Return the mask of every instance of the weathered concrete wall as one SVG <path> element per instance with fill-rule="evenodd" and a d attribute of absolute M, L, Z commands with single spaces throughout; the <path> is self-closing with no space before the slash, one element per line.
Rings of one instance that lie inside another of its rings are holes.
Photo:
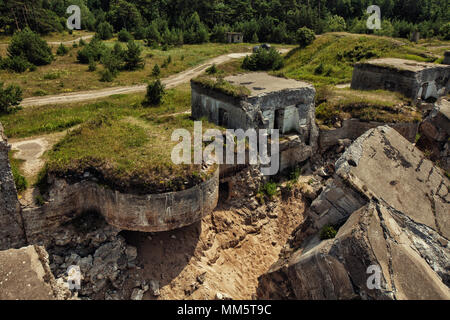
<path fill-rule="evenodd" d="M 99 212 L 109 224 L 122 230 L 149 232 L 155 232 L 166 231 L 183 227 L 195 223 L 214 210 L 217 205 L 218 197 L 219 172 L 217 169 L 212 178 L 197 186 L 183 191 L 160 194 L 138 195 L 120 193 L 91 181 L 83 181 L 71 184 L 62 179 L 54 179 L 51 184 L 48 202 L 41 207 L 23 210 L 23 215 L 26 233 L 30 243 L 38 243 L 45 237 L 45 233 L 48 233 L 85 212 L 92 210 Z"/>
<path fill-rule="evenodd" d="M 280 142 L 280 172 L 286 169 L 294 167 L 310 158 L 313 154 L 313 148 L 303 143 L 298 135 L 290 135 L 283 138 Z"/>
<path fill-rule="evenodd" d="M 338 144 L 340 139 L 347 139 L 354 140 L 370 129 L 385 125 L 385 123 L 370 121 L 372 122 L 364 122 L 358 119 L 343 120 L 341 128 L 326 130 L 321 129 L 319 137 L 319 146 L 321 150 L 325 151 L 329 148 Z M 419 123 L 392 123 L 388 125 L 396 130 L 410 142 L 414 142 L 419 128 Z"/>
<path fill-rule="evenodd" d="M 27 243 L 24 233 L 23 225 L 21 217 L 21 208 L 17 197 L 17 193 L 9 161 L 8 154 L 10 147 L 7 142 L 7 140 L 3 133 L 3 128 L 0 123 L 0 250 L 5 250 L 11 248 L 19 248 Z"/>
<path fill-rule="evenodd" d="M 281 134 L 292 132 L 297 132 L 305 144 L 315 147 L 317 146 L 318 133 L 318 129 L 315 123 L 315 89 L 311 86 L 304 87 L 296 89 L 286 89 L 274 92 L 264 93 L 244 98 L 235 98 L 214 90 L 202 87 L 201 85 L 191 82 L 192 93 L 191 97 L 192 111 L 192 115 L 194 119 L 206 118 L 215 124 L 223 126 L 229 129 L 270 129 L 279 128 Z"/>
<path fill-rule="evenodd" d="M 420 130 L 421 136 L 417 144 L 418 147 L 425 152 L 431 153 L 430 156 L 433 161 L 438 161 L 441 167 L 450 173 L 450 102 L 444 99 L 435 104 L 433 109 L 420 126 Z"/>
<path fill-rule="evenodd" d="M 446 51 L 444 55 L 444 59 L 443 64 L 450 65 L 450 51 Z"/>
<path fill-rule="evenodd" d="M 211 122 L 225 127 L 231 129 L 241 129 L 246 130 L 250 128 L 255 128 L 262 127 L 262 120 L 261 115 L 256 108 L 254 108 L 244 100 L 234 98 L 208 88 L 205 88 L 191 81 L 191 99 L 192 117 L 195 119 L 207 118 Z M 226 119 L 219 119 L 220 115 L 220 110 L 223 110 L 227 115 Z"/>
<path fill-rule="evenodd" d="M 381 89 L 399 92 L 416 101 L 419 99 L 425 100 L 431 97 L 438 98 L 447 94 L 450 90 L 450 66 L 426 63 L 421 63 L 413 61 L 407 61 L 399 59 L 380 59 L 356 64 L 354 69 L 351 88 L 361 90 L 374 90 Z"/>

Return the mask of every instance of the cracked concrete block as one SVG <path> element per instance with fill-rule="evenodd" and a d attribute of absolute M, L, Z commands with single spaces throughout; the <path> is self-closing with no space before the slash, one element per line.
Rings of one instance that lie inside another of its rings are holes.
<path fill-rule="evenodd" d="M 300 228 L 288 246 L 292 248 L 268 272 L 260 278 L 259 298 L 322 299 L 348 299 L 352 294 L 364 299 L 449 299 L 450 273 L 450 226 L 449 221 L 450 203 L 447 198 L 450 182 L 442 170 L 437 167 L 395 130 L 386 125 L 368 131 L 355 141 L 337 161 L 335 175 L 309 209 L 309 216 L 305 225 L 307 229 Z M 370 265 L 379 266 L 382 272 L 381 289 L 370 289 L 366 284 L 368 277 L 367 270 Z M 338 232 L 336 238 L 320 242 L 317 233 L 325 224 L 339 225 L 345 222 Z M 340 276 L 338 261 L 348 273 L 348 279 Z M 313 295 L 304 290 L 305 286 L 318 289 Z M 335 267 L 321 268 L 323 261 L 334 261 L 329 263 Z M 340 287 L 345 288 L 351 285 L 353 289 L 349 292 L 335 290 Z M 309 237 L 301 243 L 302 233 Z M 292 272 L 300 268 L 303 272 Z"/>
<path fill-rule="evenodd" d="M 0 251 L 0 300 L 61 300 L 70 298 L 71 296 L 69 289 L 57 283 L 49 267 L 48 255 L 46 251 L 43 247 L 35 246 L 30 246 L 19 249 L 13 249 Z"/>

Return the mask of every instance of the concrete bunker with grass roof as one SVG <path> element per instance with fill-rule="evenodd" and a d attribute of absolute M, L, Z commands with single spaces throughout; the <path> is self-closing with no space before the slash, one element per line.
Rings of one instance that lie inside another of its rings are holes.
<path fill-rule="evenodd" d="M 417 102 L 421 100 L 425 101 L 430 99 L 435 100 L 442 96 L 445 96 L 450 90 L 450 66 L 416 61 L 392 58 L 381 58 L 355 64 L 352 81 L 351 89 L 366 90 L 373 90 L 382 89 L 401 93 Z"/>
<path fill-rule="evenodd" d="M 315 145 L 317 140 L 315 121 L 315 88 L 309 83 L 272 76 L 266 73 L 258 72 L 229 76 L 222 79 L 236 88 L 243 88 L 239 94 L 230 93 L 215 87 L 209 86 L 202 81 L 195 79 L 191 82 L 192 94 L 192 115 L 194 119 L 206 118 L 213 123 L 231 129 L 280 129 L 280 134 L 297 133 L 301 136 L 303 142 L 308 145 Z"/>
<path fill-rule="evenodd" d="M 222 79 L 206 78 L 199 77 L 191 81 L 192 101 L 192 117 L 197 120 L 204 119 L 226 128 L 235 130 L 262 129 L 279 129 L 282 136 L 280 146 L 280 155 L 281 170 L 288 168 L 308 159 L 317 148 L 318 130 L 315 121 L 315 89 L 311 84 L 300 81 L 272 76 L 263 72 L 256 72 L 229 76 Z"/>

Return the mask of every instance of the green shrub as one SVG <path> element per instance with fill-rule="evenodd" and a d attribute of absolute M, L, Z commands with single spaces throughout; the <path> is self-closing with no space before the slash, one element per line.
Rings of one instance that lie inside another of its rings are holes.
<path fill-rule="evenodd" d="M 108 69 L 101 71 L 101 76 L 100 81 L 105 82 L 112 82 L 116 76 Z"/>
<path fill-rule="evenodd" d="M 242 68 L 253 71 L 262 70 L 278 70 L 282 68 L 284 64 L 283 58 L 281 56 L 278 51 L 273 48 L 268 49 L 260 48 L 254 53 L 250 56 L 246 56 L 242 64 Z"/>
<path fill-rule="evenodd" d="M 205 72 L 208 74 L 216 74 L 218 71 L 216 64 L 213 64 L 213 65 L 208 68 L 207 68 Z"/>
<path fill-rule="evenodd" d="M 44 199 L 41 195 L 37 195 L 35 198 L 35 203 L 39 206 L 43 206 L 45 204 L 45 200 Z"/>
<path fill-rule="evenodd" d="M 0 82 L 0 114 L 5 113 L 10 113 L 14 111 L 20 104 L 23 98 L 22 97 L 22 91 L 20 87 L 16 85 L 10 85 L 4 89 L 3 86 L 3 82 Z"/>
<path fill-rule="evenodd" d="M 129 33 L 126 29 L 122 29 L 118 34 L 118 40 L 121 42 L 128 42 L 132 40 L 133 40 L 133 38 L 130 32 Z"/>
<path fill-rule="evenodd" d="M 12 172 L 16 188 L 18 193 L 20 193 L 26 190 L 28 186 L 28 183 L 26 179 L 20 172 L 17 167 L 13 166 L 12 167 Z"/>
<path fill-rule="evenodd" d="M 439 31 L 440 34 L 444 40 L 450 40 L 450 22 L 448 22 L 441 27 Z"/>
<path fill-rule="evenodd" d="M 68 48 L 61 43 L 57 50 L 57 55 L 62 56 L 66 55 L 69 52 Z"/>
<path fill-rule="evenodd" d="M 31 68 L 32 64 L 30 64 L 27 60 L 27 59 L 22 56 L 14 56 L 8 58 L 4 60 L 4 68 L 14 72 L 21 73 L 25 72 L 28 68 Z"/>
<path fill-rule="evenodd" d="M 101 57 L 101 62 L 107 70 L 109 70 L 114 77 L 117 76 L 118 72 L 123 68 L 123 62 L 122 57 L 118 54 L 113 53 L 115 52 L 107 52 Z"/>
<path fill-rule="evenodd" d="M 259 39 L 256 32 L 254 32 L 252 38 L 250 42 L 253 43 L 258 43 L 259 41 Z"/>
<path fill-rule="evenodd" d="M 169 67 L 167 66 L 171 63 L 172 59 L 170 55 L 164 62 L 162 66 L 160 67 L 164 68 Z"/>
<path fill-rule="evenodd" d="M 336 15 L 330 15 L 326 20 L 325 31 L 328 32 L 334 32 L 345 31 L 347 28 L 347 26 L 344 18 L 340 16 Z"/>
<path fill-rule="evenodd" d="M 113 36 L 113 28 L 108 22 L 104 21 L 97 26 L 97 31 L 96 36 L 103 40 L 108 40 L 112 38 Z"/>
<path fill-rule="evenodd" d="M 158 64 L 155 64 L 155 65 L 152 71 L 152 75 L 157 77 L 158 76 L 160 75 L 161 71 Z"/>
<path fill-rule="evenodd" d="M 144 106 L 156 106 L 160 104 L 165 94 L 165 90 L 164 86 L 160 80 L 158 79 L 148 85 L 145 99 L 143 103 Z"/>
<path fill-rule="evenodd" d="M 30 63 L 38 66 L 50 64 L 53 60 L 53 56 L 50 48 L 46 42 L 40 38 L 38 34 L 27 28 L 22 31 L 16 32 L 13 36 L 7 50 L 10 58 L 21 56 L 27 60 Z"/>
<path fill-rule="evenodd" d="M 315 39 L 315 32 L 310 29 L 306 27 L 301 27 L 303 28 L 298 29 L 296 33 L 296 39 L 297 45 L 298 43 L 300 47 L 303 48 L 307 46 L 312 43 Z"/>
<path fill-rule="evenodd" d="M 129 41 L 127 45 L 127 49 L 124 54 L 125 69 L 130 70 L 135 70 L 144 68 L 145 64 L 144 60 L 141 56 L 142 53 L 142 49 L 140 45 L 134 41 Z"/>
<path fill-rule="evenodd" d="M 80 63 L 87 64 L 92 60 L 95 61 L 100 61 L 105 51 L 107 50 L 105 45 L 98 38 L 94 38 L 89 44 L 78 51 L 77 55 L 77 59 Z"/>
<path fill-rule="evenodd" d="M 97 68 L 96 63 L 92 58 L 89 62 L 88 70 L 89 72 L 93 72 L 96 71 Z"/>
<path fill-rule="evenodd" d="M 272 199 L 278 194 L 278 185 L 274 182 L 267 182 L 261 187 L 260 188 L 258 192 L 261 195 L 265 195 L 267 198 L 271 200 Z"/>
<path fill-rule="evenodd" d="M 327 225 L 323 227 L 320 232 L 320 238 L 321 240 L 332 239 L 336 237 L 337 232 L 334 227 L 330 225 Z"/>
<path fill-rule="evenodd" d="M 86 45 L 85 39 L 84 41 L 82 38 L 79 40 L 78 46 L 80 46 L 81 47 Z"/>

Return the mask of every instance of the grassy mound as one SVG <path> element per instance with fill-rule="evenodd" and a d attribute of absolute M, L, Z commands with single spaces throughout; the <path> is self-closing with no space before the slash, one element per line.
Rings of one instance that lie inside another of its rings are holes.
<path fill-rule="evenodd" d="M 291 51 L 285 58 L 285 66 L 279 71 L 273 74 L 301 80 L 306 80 L 312 82 L 316 85 L 325 84 L 334 84 L 347 83 L 351 82 L 354 63 L 376 58 L 390 57 L 423 61 L 434 62 L 436 57 L 429 56 L 426 52 L 425 48 L 408 44 L 407 39 L 403 42 L 393 39 L 384 37 L 366 36 L 342 33 L 331 33 L 319 37 L 310 45 L 303 49 L 297 48 Z"/>
<path fill-rule="evenodd" d="M 138 118 L 134 117 L 119 118 L 111 114 L 102 114 L 78 127 L 72 130 L 46 155 L 47 159 L 46 170 L 49 174 L 75 181 L 81 180 L 87 171 L 101 183 L 119 191 L 139 194 L 178 191 L 192 187 L 206 180 L 213 172 L 203 173 L 200 165 L 174 165 L 171 159 L 172 148 L 179 142 L 171 142 L 171 135 L 174 129 L 183 128 L 193 132 L 193 123 L 186 114 L 149 119 L 145 117 Z"/>

